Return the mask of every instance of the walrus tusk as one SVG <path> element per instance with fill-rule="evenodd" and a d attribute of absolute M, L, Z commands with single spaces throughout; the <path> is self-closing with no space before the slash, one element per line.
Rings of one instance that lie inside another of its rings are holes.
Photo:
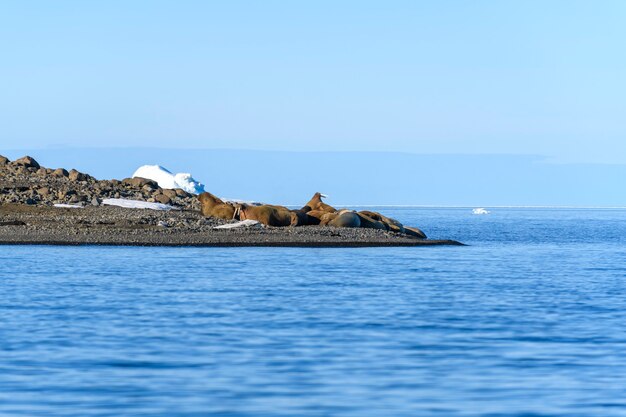
<path fill-rule="evenodd" d="M 328 195 L 320 193 L 320 197 L 325 198 L 329 198 Z"/>

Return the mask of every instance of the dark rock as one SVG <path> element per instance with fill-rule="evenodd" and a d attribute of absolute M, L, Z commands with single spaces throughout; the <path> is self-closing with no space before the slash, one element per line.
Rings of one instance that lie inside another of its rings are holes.
<path fill-rule="evenodd" d="M 26 224 L 26 223 L 22 221 L 18 221 L 12 220 L 14 221 L 0 221 L 0 226 L 25 226 Z"/>
<path fill-rule="evenodd" d="M 50 193 L 50 191 L 48 187 L 43 187 L 36 190 L 36 191 L 40 196 L 44 196 L 44 197 L 49 195 Z"/>
<path fill-rule="evenodd" d="M 179 188 L 178 188 L 174 190 L 179 197 L 185 197 L 189 196 L 189 193 Z"/>
<path fill-rule="evenodd" d="M 144 187 L 146 185 L 150 185 L 152 189 L 157 189 L 159 184 L 155 182 L 155 181 L 144 178 L 139 177 L 136 177 L 132 178 L 127 178 L 122 181 L 123 184 L 131 186 L 138 188 Z"/>
<path fill-rule="evenodd" d="M 11 164 L 18 166 L 22 166 L 28 168 L 32 168 L 39 169 L 40 167 L 39 163 L 33 158 L 29 156 L 25 156 L 12 162 Z"/>
<path fill-rule="evenodd" d="M 154 196 L 154 200 L 160 203 L 165 204 L 170 204 L 171 202 L 171 198 L 164 194 L 157 194 Z"/>
<path fill-rule="evenodd" d="M 0 156 L 0 166 L 2 166 L 7 165 L 10 161 L 9 159 L 1 155 Z"/>
<path fill-rule="evenodd" d="M 177 193 L 175 190 L 169 189 L 165 189 L 161 192 L 165 195 L 171 199 L 174 199 L 176 196 L 177 198 Z"/>
<path fill-rule="evenodd" d="M 57 177 L 68 177 L 69 175 L 68 171 L 62 168 L 59 168 L 55 170 L 51 173 Z"/>
<path fill-rule="evenodd" d="M 73 169 L 69 172 L 68 179 L 72 181 L 83 181 L 87 180 L 87 176 L 84 174 L 74 169 Z"/>

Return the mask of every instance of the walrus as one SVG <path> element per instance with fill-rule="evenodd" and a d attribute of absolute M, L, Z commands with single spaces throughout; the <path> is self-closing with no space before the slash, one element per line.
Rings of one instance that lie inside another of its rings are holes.
<path fill-rule="evenodd" d="M 319 192 L 316 192 L 308 203 L 304 206 L 303 206 L 301 210 L 306 211 L 314 211 L 333 212 L 338 211 L 333 207 L 323 202 L 321 199 L 327 197 Z"/>
<path fill-rule="evenodd" d="M 360 227 L 365 228 L 369 228 L 383 230 L 388 230 L 387 226 L 381 221 L 376 220 L 366 215 L 361 212 L 358 212 L 357 215 L 359 216 L 360 220 Z"/>
<path fill-rule="evenodd" d="M 296 214 L 286 209 L 283 209 L 268 205 L 254 206 L 243 204 L 239 204 L 235 206 L 236 214 L 240 220 L 255 220 L 265 225 L 270 226 L 282 227 L 294 225 L 298 224 L 298 218 Z"/>
<path fill-rule="evenodd" d="M 308 216 L 316 218 L 320 221 L 322 217 L 325 213 L 326 215 L 328 213 L 320 210 L 309 210 L 311 211 L 306 211 L 306 213 Z M 301 211 L 305 211 L 304 209 L 301 209 Z"/>
<path fill-rule="evenodd" d="M 424 239 L 428 238 L 427 237 L 424 232 L 419 229 L 420 228 L 405 226 L 404 227 L 405 234 L 419 238 Z"/>
<path fill-rule="evenodd" d="M 356 212 L 348 211 L 340 211 L 336 217 L 327 223 L 328 226 L 339 227 L 344 227 L 357 228 L 361 226 L 360 218 Z"/>
<path fill-rule="evenodd" d="M 329 213 L 324 213 L 321 217 L 320 221 L 320 225 L 324 226 L 341 227 L 361 227 L 360 219 L 357 213 L 347 210 L 343 210 L 335 212 Z"/>
<path fill-rule="evenodd" d="M 376 221 L 382 222 L 386 226 L 387 230 L 399 233 L 404 233 L 404 226 L 400 222 L 395 219 L 387 217 L 379 213 L 365 210 L 358 213 L 365 216 L 366 216 Z"/>
<path fill-rule="evenodd" d="M 318 217 L 312 216 L 303 210 L 289 210 L 296 215 L 297 220 L 296 224 L 292 224 L 292 226 L 320 225 L 320 220 Z"/>
<path fill-rule="evenodd" d="M 214 217 L 229 220 L 233 219 L 235 214 L 235 208 L 232 204 L 226 203 L 217 197 L 208 192 L 204 192 L 197 196 L 201 204 L 201 211 L 203 216 L 208 217 Z"/>

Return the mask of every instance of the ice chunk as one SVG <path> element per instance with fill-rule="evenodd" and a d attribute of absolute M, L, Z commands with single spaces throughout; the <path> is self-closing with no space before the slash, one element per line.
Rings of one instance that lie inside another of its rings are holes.
<path fill-rule="evenodd" d="M 262 227 L 261 223 L 255 220 L 246 219 L 235 223 L 226 224 L 214 227 L 214 229 L 229 229 L 247 227 L 254 227 L 258 228 Z"/>
<path fill-rule="evenodd" d="M 133 177 L 139 177 L 149 179 L 157 182 L 159 186 L 164 189 L 172 189 L 179 188 L 189 193 L 198 194 L 204 192 L 204 185 L 198 182 L 188 173 L 180 173 L 174 174 L 165 168 L 158 165 L 144 165 L 137 169 L 133 175 Z"/>
<path fill-rule="evenodd" d="M 483 215 L 490 214 L 490 212 L 484 208 L 474 208 L 472 211 L 473 214 L 478 215 Z"/>

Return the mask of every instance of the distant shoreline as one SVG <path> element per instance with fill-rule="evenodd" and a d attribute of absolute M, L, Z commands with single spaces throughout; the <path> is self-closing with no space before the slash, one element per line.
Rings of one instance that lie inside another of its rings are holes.
<path fill-rule="evenodd" d="M 427 240 L 422 232 L 405 233 L 405 229 L 398 227 L 346 227 L 338 228 L 321 226 L 277 227 L 263 227 L 258 222 L 253 226 L 227 230 L 214 228 L 232 222 L 235 215 L 207 217 L 201 213 L 198 196 L 179 188 L 163 190 L 156 181 L 135 177 L 122 180 L 98 180 L 88 174 L 73 170 L 45 168 L 29 155 L 14 161 L 0 155 L 0 244 L 93 245 L 138 246 L 172 246 L 241 247 L 245 246 L 290 247 L 359 247 L 459 245 L 457 241 L 439 240 Z M 121 203 L 126 203 L 124 208 L 111 206 Z"/>

